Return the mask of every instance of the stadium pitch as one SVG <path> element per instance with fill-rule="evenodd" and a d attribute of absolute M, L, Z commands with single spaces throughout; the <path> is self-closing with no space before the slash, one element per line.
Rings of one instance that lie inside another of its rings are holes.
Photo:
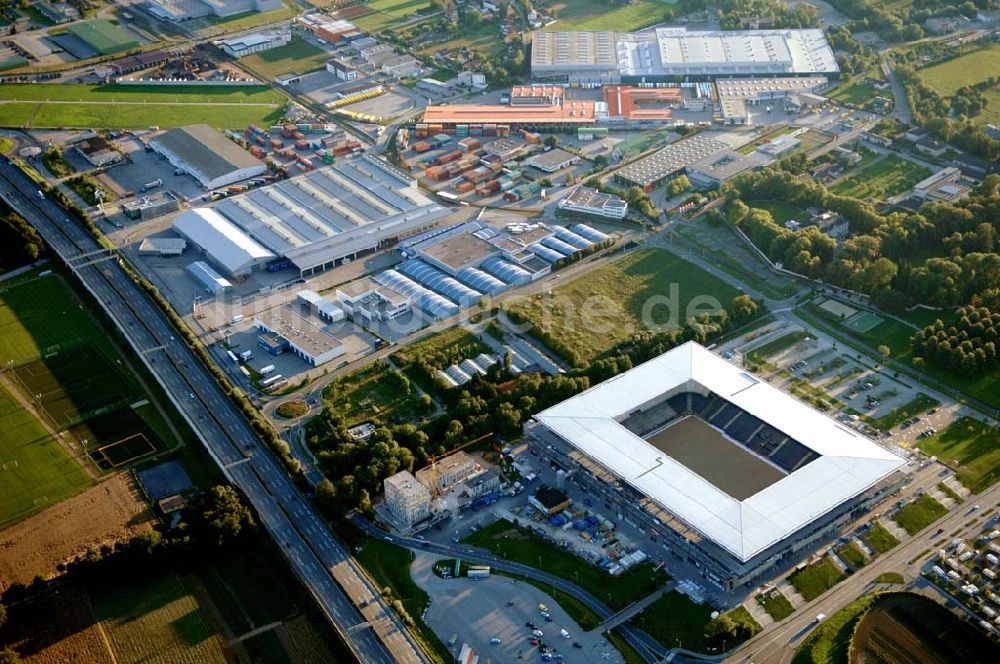
<path fill-rule="evenodd" d="M 784 472 L 739 445 L 732 442 L 719 430 L 695 416 L 688 416 L 647 437 L 647 442 L 737 500 L 744 500 L 764 489 L 786 476 Z"/>

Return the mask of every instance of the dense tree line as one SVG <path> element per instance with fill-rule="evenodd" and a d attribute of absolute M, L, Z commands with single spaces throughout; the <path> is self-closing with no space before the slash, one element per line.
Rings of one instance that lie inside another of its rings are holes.
<path fill-rule="evenodd" d="M 717 17 L 722 30 L 736 30 L 744 28 L 743 19 L 760 19 L 762 25 L 775 28 L 815 28 L 819 26 L 818 13 L 811 6 L 801 3 L 791 6 L 780 0 L 718 0 L 712 4 L 717 6 Z"/>
<path fill-rule="evenodd" d="M 973 375 L 995 370 L 1000 364 L 997 351 L 998 336 L 1000 332 L 1000 312 L 995 313 L 985 307 L 959 307 L 952 325 L 947 325 L 939 319 L 913 336 L 911 342 L 915 356 L 921 357 L 924 361 L 939 365 L 961 375 Z"/>
<path fill-rule="evenodd" d="M 685 328 L 659 333 L 639 332 L 601 358 L 560 375 L 525 373 L 514 376 L 504 362 L 495 364 L 485 376 L 476 376 L 462 387 L 438 390 L 445 407 L 445 414 L 419 426 L 412 424 L 386 425 L 375 420 L 376 430 L 367 440 L 354 440 L 348 432 L 347 422 L 330 404 L 306 426 L 308 444 L 318 452 L 321 469 L 328 479 L 316 488 L 317 503 L 328 518 L 338 518 L 351 509 L 369 510 L 374 496 L 381 491 L 383 479 L 401 470 L 412 470 L 425 466 L 431 456 L 441 455 L 461 443 L 491 434 L 497 442 L 520 437 L 523 425 L 533 414 L 691 339 L 704 342 L 735 325 L 741 325 L 759 315 L 759 305 L 744 293 L 732 299 L 727 310 L 715 317 L 700 316 L 687 322 Z M 451 348 L 430 357 L 422 355 L 410 358 L 405 368 L 420 382 L 436 369 L 468 356 Z"/>
<path fill-rule="evenodd" d="M 1000 142 L 990 137 L 980 125 L 970 120 L 986 108 L 987 100 L 983 92 L 997 84 L 997 77 L 992 77 L 975 85 L 962 87 L 950 98 L 943 97 L 921 80 L 917 69 L 907 64 L 896 66 L 896 71 L 905 86 L 914 121 L 942 141 L 956 146 L 986 160 L 995 161 L 1000 158 Z"/>
<path fill-rule="evenodd" d="M 37 232 L 28 222 L 5 206 L 0 209 L 0 272 L 6 271 L 32 263 L 39 259 L 45 250 L 43 240 Z"/>
<path fill-rule="evenodd" d="M 827 28 L 826 33 L 827 39 L 837 55 L 837 61 L 843 75 L 848 76 L 856 75 L 866 71 L 874 66 L 879 60 L 878 52 L 874 49 L 863 44 L 853 36 L 850 29 L 845 25 L 835 25 Z"/>
<path fill-rule="evenodd" d="M 1000 228 L 1000 176 L 991 176 L 965 199 L 954 203 L 933 202 L 923 205 L 917 213 L 895 212 L 882 216 L 866 203 L 851 198 L 833 195 L 822 184 L 799 178 L 779 168 L 773 167 L 739 177 L 725 188 L 731 198 L 727 215 L 769 258 L 803 274 L 870 295 L 881 305 L 894 310 L 917 302 L 942 308 L 996 300 L 1000 291 L 1000 255 L 995 253 L 997 232 Z M 838 212 L 848 218 L 853 236 L 837 248 L 830 240 L 810 227 L 794 232 L 775 222 L 768 211 L 750 207 L 743 202 L 781 200 L 803 208 L 813 206 Z"/>
<path fill-rule="evenodd" d="M 855 32 L 869 30 L 874 32 L 887 41 L 894 42 L 913 41 L 922 38 L 925 33 L 920 26 L 901 14 L 887 9 L 876 0 L 828 0 L 829 4 L 854 20 L 852 28 Z"/>

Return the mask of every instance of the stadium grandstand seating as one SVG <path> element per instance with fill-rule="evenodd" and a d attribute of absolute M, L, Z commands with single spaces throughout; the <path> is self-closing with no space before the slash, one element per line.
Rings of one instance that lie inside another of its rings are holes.
<path fill-rule="evenodd" d="M 666 425 L 678 417 L 678 413 L 666 400 L 653 405 L 643 410 L 634 412 L 629 415 L 620 423 L 627 429 L 638 436 L 645 438 Z"/>

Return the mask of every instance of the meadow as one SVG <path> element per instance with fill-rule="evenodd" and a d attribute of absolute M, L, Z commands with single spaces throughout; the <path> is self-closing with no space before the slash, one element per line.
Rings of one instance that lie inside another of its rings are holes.
<path fill-rule="evenodd" d="M 324 68 L 326 61 L 330 59 L 330 54 L 309 42 L 299 37 L 294 37 L 287 45 L 277 48 L 243 57 L 238 60 L 239 64 L 262 78 L 269 80 L 275 78 L 281 74 L 291 72 L 303 74 Z"/>
<path fill-rule="evenodd" d="M 538 328 L 561 339 L 585 361 L 599 356 L 643 329 L 647 322 L 659 329 L 674 329 L 682 327 L 691 313 L 713 310 L 707 303 L 713 299 L 724 308 L 741 292 L 691 263 L 661 249 L 649 249 L 635 252 L 617 261 L 560 286 L 547 293 L 537 294 L 510 304 L 511 311 L 529 321 Z"/>
<path fill-rule="evenodd" d="M 600 30 L 633 31 L 669 20 L 675 15 L 675 3 L 664 0 L 640 0 L 624 5 L 614 5 L 598 0 L 558 0 L 548 6 L 557 10 L 557 21 L 545 29 L 552 30 Z"/>
<path fill-rule="evenodd" d="M 894 155 L 889 155 L 859 171 L 835 185 L 831 191 L 835 194 L 865 200 L 873 199 L 882 200 L 907 191 L 932 173 L 925 167 Z"/>

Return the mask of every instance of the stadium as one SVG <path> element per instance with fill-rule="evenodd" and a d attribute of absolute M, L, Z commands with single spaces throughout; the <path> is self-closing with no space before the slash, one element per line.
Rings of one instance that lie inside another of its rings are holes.
<path fill-rule="evenodd" d="M 905 461 L 861 434 L 846 427 L 693 342 L 689 342 L 537 414 L 526 426 L 527 440 L 542 460 L 566 471 L 571 480 L 613 509 L 614 515 L 645 531 L 663 549 L 700 567 L 708 578 L 728 590 L 751 583 L 774 566 L 789 562 L 903 484 Z"/>

